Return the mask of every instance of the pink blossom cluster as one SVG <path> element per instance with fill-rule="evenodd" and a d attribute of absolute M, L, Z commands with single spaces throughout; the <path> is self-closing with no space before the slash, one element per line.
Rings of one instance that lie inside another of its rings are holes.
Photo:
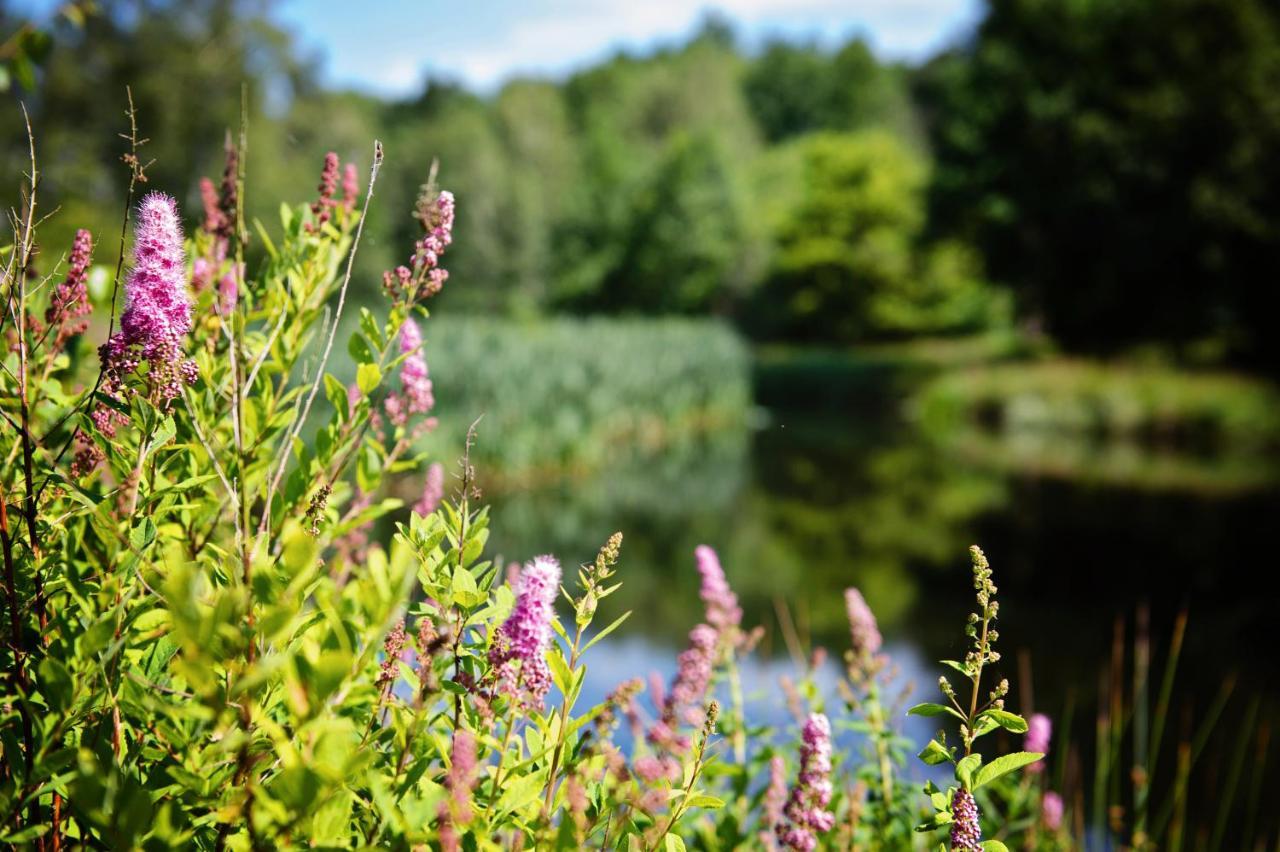
<path fill-rule="evenodd" d="M 1052 791 L 1044 793 L 1041 804 L 1041 818 L 1045 828 L 1051 832 L 1057 832 L 1061 827 L 1064 814 L 1064 803 L 1061 795 Z"/>
<path fill-rule="evenodd" d="M 215 311 L 224 316 L 232 312 L 238 300 L 238 282 L 243 276 L 243 265 L 227 269 L 225 265 L 228 257 L 230 242 L 234 234 L 238 200 L 238 150 L 228 142 L 226 149 L 226 163 L 220 189 L 207 176 L 200 180 L 200 189 L 204 215 L 202 229 L 208 237 L 204 253 L 192 261 L 192 287 L 197 293 L 202 292 L 218 278 L 218 293 L 214 303 Z"/>
<path fill-rule="evenodd" d="M 982 848 L 979 810 L 971 792 L 963 788 L 958 788 L 953 795 L 952 800 L 953 823 L 950 833 L 950 844 L 952 852 L 981 852 Z"/>
<path fill-rule="evenodd" d="M 183 384 L 193 384 L 197 378 L 195 362 L 183 357 L 182 346 L 184 337 L 191 329 L 191 304 L 186 282 L 182 233 L 175 200 L 163 193 L 153 192 L 144 197 L 139 207 L 134 250 L 134 266 L 126 282 L 126 303 L 121 318 L 121 330 L 110 338 L 99 350 L 104 375 L 102 389 L 106 393 L 122 401 L 127 392 L 126 380 L 144 360 L 148 363 L 147 379 L 154 403 L 165 405 L 180 394 Z M 92 416 L 103 434 L 114 435 L 115 424 L 126 419 L 113 409 L 99 408 Z"/>
<path fill-rule="evenodd" d="M 881 649 L 882 641 L 875 616 L 858 589 L 852 587 L 845 590 L 846 610 L 850 628 L 852 649 L 857 657 L 865 659 L 872 657 Z"/>
<path fill-rule="evenodd" d="M 87 274 L 92 255 L 92 234 L 87 230 L 81 229 L 76 233 L 65 279 L 55 288 L 45 315 L 45 323 L 55 334 L 53 345 L 54 350 L 61 350 L 69 337 L 85 332 L 88 326 L 87 316 L 91 310 L 86 286 Z"/>
<path fill-rule="evenodd" d="M 785 760 L 780 756 L 776 755 L 771 758 L 769 766 L 769 781 L 763 796 L 760 840 L 763 845 L 769 848 L 775 848 L 775 828 L 781 821 L 785 804 L 787 799 L 786 770 Z"/>
<path fill-rule="evenodd" d="M 721 634 L 734 631 L 740 626 L 743 613 L 736 596 L 729 586 L 717 554 L 712 548 L 706 545 L 699 545 L 695 550 L 697 569 L 701 577 L 700 596 L 705 605 L 707 622 Z"/>
<path fill-rule="evenodd" d="M 474 737 L 467 730 L 459 729 L 454 732 L 451 751 L 450 765 L 443 784 L 450 796 L 439 805 L 438 815 L 439 823 L 439 839 L 442 851 L 453 852 L 462 848 L 461 841 L 456 828 L 470 823 L 473 817 L 472 794 L 476 779 L 476 747 Z"/>
<path fill-rule="evenodd" d="M 435 512 L 444 496 L 444 469 L 442 464 L 435 462 L 429 466 L 426 473 L 424 487 L 420 499 L 414 504 L 412 511 L 416 514 L 425 517 Z"/>
<path fill-rule="evenodd" d="M 400 367 L 401 391 L 388 396 L 384 404 L 389 420 L 396 426 L 404 426 L 410 415 L 429 413 L 434 406 L 433 386 L 429 376 L 427 364 L 422 352 L 422 339 L 419 327 L 411 317 L 404 321 L 400 331 L 400 353 L 406 356 Z"/>
<path fill-rule="evenodd" d="M 1048 755 L 1052 733 L 1052 721 L 1047 715 L 1036 713 L 1031 715 L 1027 721 L 1028 729 L 1024 739 L 1024 751 Z M 1029 773 L 1039 773 L 1044 771 L 1044 761 L 1037 761 L 1026 768 Z"/>
<path fill-rule="evenodd" d="M 408 636 L 405 629 L 405 622 L 403 617 L 388 634 L 384 641 L 384 657 L 376 683 L 379 688 L 388 688 L 394 683 L 398 676 L 399 672 L 398 666 L 400 658 L 408 642 Z"/>
<path fill-rule="evenodd" d="M 561 571 L 558 561 L 552 556 L 536 556 L 520 573 L 516 603 L 509 617 L 496 631 L 488 656 L 494 682 L 500 690 L 530 706 L 540 706 L 551 685 L 551 679 L 545 656 L 551 641 L 554 602 L 560 587 Z"/>
<path fill-rule="evenodd" d="M 314 224 L 308 224 L 308 230 L 313 232 L 318 230 L 332 218 L 332 210 L 338 203 L 334 199 L 339 180 L 340 162 L 338 154 L 331 151 L 326 154 L 318 187 L 319 197 L 310 207 L 314 216 Z"/>
<path fill-rule="evenodd" d="M 448 271 L 438 264 L 451 242 L 455 215 L 455 201 L 453 193 L 442 189 L 432 199 L 422 202 L 419 207 L 418 216 L 426 234 L 415 243 L 414 252 L 407 266 L 403 265 L 383 273 L 383 286 L 395 302 L 433 296 L 441 290 L 448 277 Z"/>
<path fill-rule="evenodd" d="M 809 716 L 803 728 L 800 755 L 800 769 L 796 784 L 792 788 L 784 810 L 784 819 L 776 827 L 777 838 L 784 847 L 801 852 L 810 852 L 817 847 L 817 834 L 828 832 L 834 826 L 835 815 L 827 809 L 833 794 L 831 779 L 831 727 L 825 714 L 815 713 Z"/>

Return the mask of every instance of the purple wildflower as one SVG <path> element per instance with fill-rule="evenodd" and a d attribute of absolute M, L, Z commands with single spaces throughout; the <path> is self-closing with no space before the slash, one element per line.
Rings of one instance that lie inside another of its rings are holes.
<path fill-rule="evenodd" d="M 105 374 L 103 387 L 106 392 L 118 396 L 123 393 L 126 376 L 134 371 L 143 359 L 149 362 L 148 380 L 156 403 L 166 403 L 180 394 L 182 383 L 193 384 L 197 377 L 194 361 L 182 359 L 182 340 L 191 328 L 191 304 L 186 282 L 182 233 L 175 200 L 162 193 L 154 192 L 144 197 L 139 208 L 134 251 L 134 267 L 126 282 L 126 305 L 121 317 L 121 330 L 99 348 Z M 110 412 L 100 417 L 95 411 L 95 419 L 106 434 L 113 434 Z"/>
<path fill-rule="evenodd" d="M 218 296 L 214 303 L 215 312 L 222 316 L 230 316 L 235 310 L 238 303 L 239 291 L 238 279 L 243 273 L 243 264 L 232 264 L 233 268 L 224 274 L 219 281 L 218 290 Z"/>
<path fill-rule="evenodd" d="M 319 198 L 310 206 L 315 219 L 314 224 L 308 223 L 307 232 L 316 232 L 332 218 L 332 210 L 335 205 L 334 196 L 338 186 L 340 165 L 339 156 L 334 152 L 328 152 L 325 156 L 320 182 L 318 186 Z"/>
<path fill-rule="evenodd" d="M 680 750 L 687 748 L 687 739 L 675 736 L 675 732 L 682 721 L 695 724 L 703 718 L 702 701 L 707 690 L 713 670 L 718 634 L 710 625 L 698 624 L 689 633 L 689 645 L 677 658 L 677 671 L 663 703 L 661 721 L 649 732 L 650 741 Z"/>
<path fill-rule="evenodd" d="M 342 182 L 343 197 L 342 206 L 348 213 L 354 209 L 359 191 L 359 185 L 357 169 L 354 163 L 347 163 L 344 168 Z"/>
<path fill-rule="evenodd" d="M 406 357 L 400 368 L 402 394 L 389 397 L 385 404 L 388 416 L 394 425 L 404 425 L 410 414 L 427 414 L 434 406 L 433 386 L 429 377 L 427 364 L 422 354 L 422 340 L 420 330 L 412 318 L 405 320 L 400 330 L 400 350 Z"/>
<path fill-rule="evenodd" d="M 875 617 L 859 590 L 851 587 L 845 590 L 846 610 L 850 628 L 852 646 L 855 656 L 865 659 L 873 656 L 880 650 L 882 639 Z"/>
<path fill-rule="evenodd" d="M 200 181 L 200 192 L 204 213 L 203 230 L 210 235 L 220 235 L 227 226 L 227 219 L 222 209 L 221 202 L 217 188 L 211 179 L 203 176 Z"/>
<path fill-rule="evenodd" d="M 121 329 L 130 342 L 142 345 L 144 358 L 176 341 L 191 330 L 191 304 L 184 277 L 183 238 L 176 202 L 166 195 L 154 191 L 143 198 L 139 209 L 134 252 L 134 267 L 126 283 L 126 306 L 121 318 Z"/>
<path fill-rule="evenodd" d="M 1049 791 L 1044 794 L 1041 803 L 1041 817 L 1046 829 L 1052 832 L 1058 831 L 1061 827 L 1064 814 L 1064 803 L 1062 798 L 1057 792 Z"/>
<path fill-rule="evenodd" d="M 700 545 L 695 550 L 698 571 L 701 576 L 700 596 L 706 607 L 706 617 L 711 626 L 721 633 L 734 630 L 739 626 L 743 614 L 735 594 L 730 589 L 716 552 L 710 546 Z"/>
<path fill-rule="evenodd" d="M 551 641 L 554 602 L 559 589 L 561 570 L 557 560 L 550 556 L 538 556 L 521 571 L 516 603 L 508 619 L 498 628 L 488 657 L 499 686 L 514 695 L 522 687 L 531 704 L 540 705 L 551 684 L 550 673 L 544 656 Z"/>
<path fill-rule="evenodd" d="M 831 830 L 835 821 L 834 814 L 826 808 L 832 798 L 833 788 L 830 780 L 831 768 L 831 729 L 827 717 L 819 712 L 809 716 L 803 728 L 803 741 L 800 752 L 800 769 L 796 785 L 792 788 L 784 810 L 784 821 L 778 824 L 776 831 L 779 840 L 784 847 L 801 852 L 811 852 L 817 845 L 817 835 Z"/>
<path fill-rule="evenodd" d="M 413 512 L 424 517 L 434 513 L 444 495 L 444 467 L 437 461 L 428 467 L 423 491 L 420 499 L 413 507 Z"/>
<path fill-rule="evenodd" d="M 1040 713 L 1034 713 L 1028 720 L 1028 729 L 1024 739 L 1024 751 L 1042 754 L 1048 754 L 1052 732 L 1052 723 L 1049 717 Z M 1037 761 L 1027 767 L 1027 772 L 1038 773 L 1044 771 L 1044 761 Z"/>
<path fill-rule="evenodd" d="M 952 852 L 981 852 L 982 848 L 978 807 L 971 792 L 959 787 L 952 797 L 952 810 L 954 819 L 950 834 L 950 841 Z"/>
<path fill-rule="evenodd" d="M 781 756 L 776 755 L 770 759 L 769 782 L 763 797 L 760 841 L 769 848 L 774 848 L 774 833 L 776 826 L 780 823 L 787 797 L 786 774 L 785 762 Z"/>
<path fill-rule="evenodd" d="M 662 780 L 673 780 L 679 778 L 681 769 L 679 762 L 670 757 L 659 757 L 651 755 L 646 755 L 636 759 L 633 765 L 636 774 L 645 784 L 653 784 Z"/>
<path fill-rule="evenodd" d="M 468 824 L 473 819 L 472 794 L 476 778 L 476 750 L 474 737 L 467 731 L 460 729 L 454 731 L 451 753 L 451 764 L 444 780 L 444 786 L 451 794 L 439 807 L 439 837 L 442 850 L 456 850 L 461 848 L 460 840 L 457 835 L 456 826 Z"/>
<path fill-rule="evenodd" d="M 398 663 L 402 652 L 407 644 L 408 639 L 405 629 L 405 622 L 402 618 L 384 639 L 384 657 L 376 684 L 381 688 L 388 688 L 394 683 L 398 676 Z"/>
<path fill-rule="evenodd" d="M 92 235 L 88 230 L 80 229 L 76 233 L 65 279 L 55 289 L 45 315 L 45 323 L 56 332 L 53 348 L 60 351 L 69 337 L 82 333 L 88 328 L 88 321 L 83 318 L 91 311 L 86 286 L 87 272 L 91 262 L 92 250 Z"/>
<path fill-rule="evenodd" d="M 440 291 L 448 277 L 448 272 L 439 266 L 441 258 L 452 241 L 452 232 L 454 221 L 455 201 L 452 192 L 442 190 L 433 196 L 427 194 L 420 199 L 416 213 L 425 233 L 416 243 L 408 266 L 400 266 L 393 272 L 384 272 L 383 279 L 384 287 L 395 302 L 432 296 Z"/>

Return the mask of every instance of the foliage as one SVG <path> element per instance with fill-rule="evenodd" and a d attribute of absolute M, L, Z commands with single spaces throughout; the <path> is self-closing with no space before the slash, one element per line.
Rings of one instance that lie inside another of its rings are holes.
<path fill-rule="evenodd" d="M 800 170 L 793 178 L 798 198 L 777 215 L 778 248 L 768 282 L 759 297 L 773 309 L 759 312 L 766 334 L 849 342 L 877 336 L 971 331 L 995 324 L 1003 318 L 1004 308 L 998 296 L 981 280 L 978 259 L 958 244 L 923 242 L 925 162 L 883 131 L 867 131 L 853 135 L 819 134 L 795 144 Z"/>
<path fill-rule="evenodd" d="M 121 313 L 110 297 L 95 310 L 108 316 L 103 375 L 90 382 L 90 326 L 55 334 L 87 309 L 88 239 L 80 241 L 65 271 L 31 274 L 41 217 L 35 144 L 13 244 L 4 250 L 4 424 L 11 438 L 0 493 L 7 637 L 0 733 L 2 842 L 32 846 L 251 848 L 439 845 L 447 849 L 510 846 L 670 849 L 796 844 L 812 829 L 833 846 L 885 845 L 920 814 L 920 801 L 885 792 L 905 747 L 886 705 L 852 699 L 848 728 L 869 730 L 879 793 L 853 783 L 865 771 L 835 754 L 812 671 L 796 700 L 808 710 L 799 771 L 785 806 L 789 746 L 747 719 L 737 668 L 757 643 L 713 550 L 698 548 L 705 622 L 695 627 L 671 688 L 652 697 L 652 722 L 637 701 L 639 683 L 627 683 L 602 705 L 578 710 L 587 653 L 624 620 L 597 625 L 598 605 L 619 590 L 621 534 L 612 536 L 569 592 L 571 619 L 554 613 L 561 572 L 552 556 L 502 570 L 485 556 L 490 514 L 474 497 L 473 460 L 465 449 L 458 488 L 429 487 L 390 541 L 370 541 L 371 523 L 401 505 L 385 495 L 389 476 L 419 468 L 413 442 L 435 425 L 416 319 L 446 281 L 440 262 L 452 241 L 453 197 L 428 181 L 414 213 L 420 232 L 408 264 L 384 277 L 389 310 L 362 310 L 345 347 L 356 363 L 356 384 L 347 388 L 327 371 L 384 153 L 377 143 L 361 207 L 356 175 L 328 156 L 316 201 L 280 207 L 278 228 L 245 219 L 242 205 L 249 152 L 243 134 L 230 149 L 221 189 L 207 185 L 204 224 L 184 244 L 171 199 L 151 193 L 140 209 Z M 741 364 L 735 339 L 699 326 L 671 327 L 673 341 L 695 332 L 729 364 Z M 130 193 L 146 178 L 136 126 L 129 135 Z M 755 785 L 768 765 L 774 795 L 766 807 Z M 639 726 L 629 741 L 614 734 L 624 714 Z M 243 260 L 250 237 L 261 246 L 261 262 Z M 322 391 L 331 410 L 312 407 Z"/>
<path fill-rule="evenodd" d="M 545 481 L 558 473 L 593 472 L 606 458 L 616 461 L 631 447 L 634 453 L 647 455 L 688 442 L 711 430 L 742 428 L 750 401 L 748 352 L 740 339 L 726 325 L 706 320 L 665 320 L 561 319 L 522 323 L 495 319 L 443 317 L 433 322 L 426 336 L 437 393 L 450 400 L 451 422 L 443 422 L 439 439 L 447 449 L 460 453 L 468 424 L 480 417 L 472 453 L 486 481 Z"/>
<path fill-rule="evenodd" d="M 1274 4 L 1258 0 L 1089 0 L 1049 3 L 1033 0 L 994 0 L 971 42 L 926 64 L 916 81 L 938 163 L 933 191 L 937 229 L 977 241 L 993 276 L 1016 287 L 1024 313 L 1041 318 L 1048 331 L 1071 348 L 1113 351 L 1139 341 L 1162 341 L 1182 347 L 1212 335 L 1229 349 L 1274 368 L 1277 343 L 1266 321 L 1266 287 L 1257 276 L 1280 245 L 1280 195 L 1274 151 L 1280 142 L 1280 18 Z"/>
<path fill-rule="evenodd" d="M 996 364 L 944 373 L 921 389 L 913 404 L 920 418 L 935 432 L 954 430 L 966 420 L 1013 433 L 1021 432 L 1130 438 L 1152 443 L 1193 448 L 1232 447 L 1239 450 L 1263 450 L 1275 447 L 1280 439 L 1280 395 L 1270 383 L 1229 373 L 1180 371 L 1156 365 L 1124 364 L 1065 359 Z"/>

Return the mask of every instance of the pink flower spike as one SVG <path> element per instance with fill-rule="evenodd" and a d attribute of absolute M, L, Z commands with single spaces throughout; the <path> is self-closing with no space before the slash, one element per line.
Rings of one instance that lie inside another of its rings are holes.
<path fill-rule="evenodd" d="M 700 545 L 694 550 L 701 581 L 700 595 L 706 607 L 707 622 L 718 631 L 722 632 L 739 627 L 743 614 L 736 596 L 730 588 L 716 552 L 710 546 Z"/>
<path fill-rule="evenodd" d="M 859 591 L 852 587 L 845 590 L 846 611 L 850 627 L 852 649 L 858 657 L 872 657 L 879 651 L 882 644 L 882 639 L 874 614 Z"/>

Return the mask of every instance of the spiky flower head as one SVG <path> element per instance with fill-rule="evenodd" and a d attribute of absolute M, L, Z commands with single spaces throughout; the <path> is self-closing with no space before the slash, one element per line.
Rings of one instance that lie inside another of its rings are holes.
<path fill-rule="evenodd" d="M 831 779 L 831 730 L 829 721 L 824 714 L 814 713 L 809 716 L 804 725 L 800 753 L 800 771 L 784 810 L 784 819 L 776 828 L 779 842 L 785 847 L 800 852 L 810 852 L 817 847 L 817 835 L 831 830 L 835 821 L 834 813 L 827 809 L 833 794 Z"/>
<path fill-rule="evenodd" d="M 845 590 L 846 610 L 850 628 L 851 644 L 855 655 L 864 659 L 875 655 L 881 649 L 882 639 L 875 616 L 858 589 L 851 587 Z"/>
<path fill-rule="evenodd" d="M 551 641 L 555 599 L 560 587 L 561 571 L 558 561 L 552 555 L 537 556 L 520 572 L 516 603 L 508 619 L 498 628 L 489 653 L 489 661 L 499 687 L 510 695 L 521 697 L 528 704 L 539 707 L 550 688 L 551 680 L 545 656 Z"/>
<path fill-rule="evenodd" d="M 1041 818 L 1045 828 L 1051 832 L 1057 832 L 1062 824 L 1064 813 L 1064 803 L 1060 794 L 1049 790 L 1043 796 L 1041 803 Z"/>
<path fill-rule="evenodd" d="M 699 545 L 695 550 L 697 569 L 701 577 L 700 596 L 706 608 L 706 618 L 708 623 L 720 633 L 731 632 L 739 626 L 743 614 L 736 596 L 728 585 L 726 577 L 717 554 L 712 548 L 706 545 Z"/>
<path fill-rule="evenodd" d="M 425 478 L 424 487 L 420 498 L 411 509 L 414 513 L 424 517 L 434 513 L 444 495 L 444 469 L 442 464 L 435 462 L 428 467 Z"/>
<path fill-rule="evenodd" d="M 87 229 L 78 229 L 69 259 L 66 277 L 55 289 L 45 314 L 46 325 L 55 332 L 53 348 L 60 351 L 69 337 L 82 333 L 88 328 L 88 321 L 83 319 L 90 311 L 86 285 L 87 275 L 92 256 L 92 235 Z"/>
<path fill-rule="evenodd" d="M 979 810 L 971 792 L 963 788 L 957 788 L 952 798 L 952 808 L 953 820 L 950 836 L 950 844 L 952 852 L 981 852 L 982 848 Z"/>
<path fill-rule="evenodd" d="M 139 207 L 134 249 L 134 265 L 126 283 L 126 305 L 121 318 L 121 328 L 129 342 L 142 346 L 144 359 L 179 340 L 191 330 L 191 300 L 186 286 L 182 231 L 176 203 L 170 196 L 153 191 L 144 197 Z"/>
<path fill-rule="evenodd" d="M 197 377 L 195 363 L 182 357 L 183 338 L 191 330 L 191 302 L 186 281 L 182 232 L 175 200 L 163 193 L 153 192 L 143 198 L 138 211 L 134 250 L 134 263 L 125 287 L 125 308 L 121 316 L 121 330 L 100 347 L 104 376 L 102 387 L 105 393 L 120 398 L 125 392 L 125 380 L 143 360 L 149 363 L 147 378 L 153 402 L 164 405 L 181 393 L 182 384 L 193 384 Z M 93 414 L 103 433 L 114 434 L 115 412 L 102 408 Z"/>
<path fill-rule="evenodd" d="M 1030 716 L 1027 721 L 1028 728 L 1024 740 L 1024 751 L 1048 755 L 1052 734 L 1052 721 L 1046 714 L 1036 713 Z M 1044 772 L 1044 762 L 1041 760 L 1031 764 L 1027 768 L 1027 772 L 1036 773 Z"/>

